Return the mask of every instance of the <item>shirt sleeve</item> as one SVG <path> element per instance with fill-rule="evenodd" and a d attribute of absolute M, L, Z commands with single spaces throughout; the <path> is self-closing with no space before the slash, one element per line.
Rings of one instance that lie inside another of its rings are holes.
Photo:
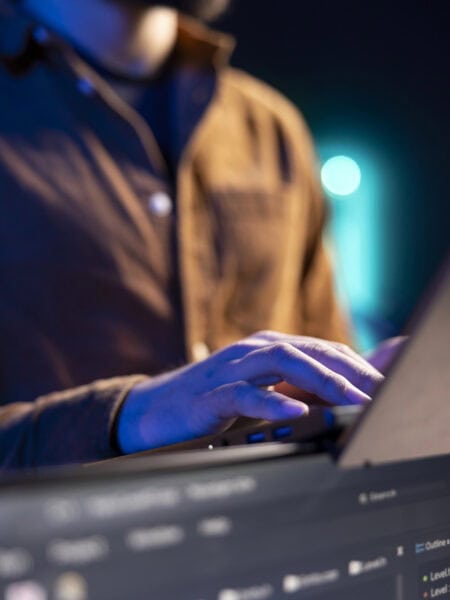
<path fill-rule="evenodd" d="M 114 442 L 114 434 L 115 422 L 123 402 L 131 388 L 146 377 L 139 375 L 98 381 L 88 385 L 44 396 L 31 403 L 15 403 L 0 408 L 0 469 L 18 469 L 81 463 L 115 457 L 120 453 Z"/>

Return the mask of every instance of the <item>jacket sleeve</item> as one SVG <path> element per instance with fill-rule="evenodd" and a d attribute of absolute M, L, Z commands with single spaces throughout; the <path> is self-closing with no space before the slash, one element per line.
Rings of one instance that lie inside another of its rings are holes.
<path fill-rule="evenodd" d="M 301 317 L 303 333 L 306 335 L 351 344 L 350 325 L 338 301 L 334 284 L 334 277 L 331 261 L 324 242 L 324 230 L 327 214 L 326 205 L 318 173 L 318 163 L 312 139 L 308 129 L 301 116 L 297 121 L 299 125 L 296 147 L 299 175 L 307 203 L 307 237 L 299 293 L 301 300 Z"/>
<path fill-rule="evenodd" d="M 333 281 L 333 273 L 330 264 L 330 260 L 321 237 L 318 232 L 317 239 L 310 251 L 310 256 L 304 271 L 301 290 L 304 330 L 305 335 L 351 344 L 350 328 L 336 297 Z"/>
<path fill-rule="evenodd" d="M 0 407 L 0 469 L 30 468 L 75 463 L 81 463 L 110 458 L 118 455 L 119 451 L 114 445 L 114 431 L 115 421 L 121 406 L 128 392 L 144 376 L 129 376 L 99 381 L 81 387 L 44 396 L 31 403 L 17 403 Z"/>

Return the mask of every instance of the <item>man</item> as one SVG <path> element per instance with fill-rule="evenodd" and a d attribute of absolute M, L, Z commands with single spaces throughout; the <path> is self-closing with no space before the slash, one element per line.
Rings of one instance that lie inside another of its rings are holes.
<path fill-rule="evenodd" d="M 0 260 L 1 296 L 0 301 L 1 359 L 0 458 L 4 468 L 95 460 L 179 441 L 225 429 L 239 416 L 273 419 L 302 415 L 308 407 L 282 394 L 296 390 L 303 399 L 313 393 L 329 403 L 366 402 L 382 375 L 342 343 L 347 334 L 332 292 L 331 274 L 321 241 L 324 212 L 309 135 L 295 109 L 282 97 L 258 81 L 227 66 L 232 40 L 201 25 L 199 19 L 217 16 L 228 3 L 222 0 L 158 2 L 111 0 L 22 0 L 6 21 L 2 39 L 25 40 L 22 50 L 3 58 L 7 70 L 0 77 L 0 177 L 1 187 Z M 196 18 L 181 17 L 176 7 Z M 266 387 L 284 381 L 277 389 Z"/>

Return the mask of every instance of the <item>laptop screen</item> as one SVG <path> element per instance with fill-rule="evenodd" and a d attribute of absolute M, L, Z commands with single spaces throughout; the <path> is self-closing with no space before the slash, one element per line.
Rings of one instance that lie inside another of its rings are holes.
<path fill-rule="evenodd" d="M 376 464 L 450 453 L 450 413 L 449 409 L 450 369 L 450 258 L 442 270 L 430 297 L 413 326 L 411 338 L 406 349 L 402 354 L 356 428 L 340 459 L 341 466 L 356 466 L 369 462 Z"/>
<path fill-rule="evenodd" d="M 198 464 L 189 456 L 158 459 L 103 471 L 87 469 L 80 475 L 52 480 L 2 484 L 0 499 L 0 598 L 4 600 L 166 600 L 252 600 L 302 598 L 321 600 L 405 600 L 450 597 L 450 458 L 443 457 L 361 469 L 341 470 L 325 455 L 308 458 L 297 456 L 292 445 L 216 452 L 213 461 L 202 458 Z"/>

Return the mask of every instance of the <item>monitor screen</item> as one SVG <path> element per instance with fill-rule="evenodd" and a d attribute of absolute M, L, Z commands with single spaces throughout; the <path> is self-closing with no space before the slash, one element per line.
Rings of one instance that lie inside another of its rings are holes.
<path fill-rule="evenodd" d="M 14 482 L 0 487 L 0 599 L 5 600 L 250 600 L 302 598 L 320 600 L 404 600 L 450 597 L 450 458 L 443 457 L 390 465 L 346 470 L 337 467 L 328 456 L 299 457 L 291 446 L 283 446 L 277 455 L 261 460 L 242 460 L 243 450 L 226 450 L 217 452 L 240 454 L 241 459 L 192 466 L 178 465 L 174 456 L 174 468 L 154 469 L 155 463 L 137 469 L 130 463 L 120 469 L 92 470 L 66 478 Z"/>

